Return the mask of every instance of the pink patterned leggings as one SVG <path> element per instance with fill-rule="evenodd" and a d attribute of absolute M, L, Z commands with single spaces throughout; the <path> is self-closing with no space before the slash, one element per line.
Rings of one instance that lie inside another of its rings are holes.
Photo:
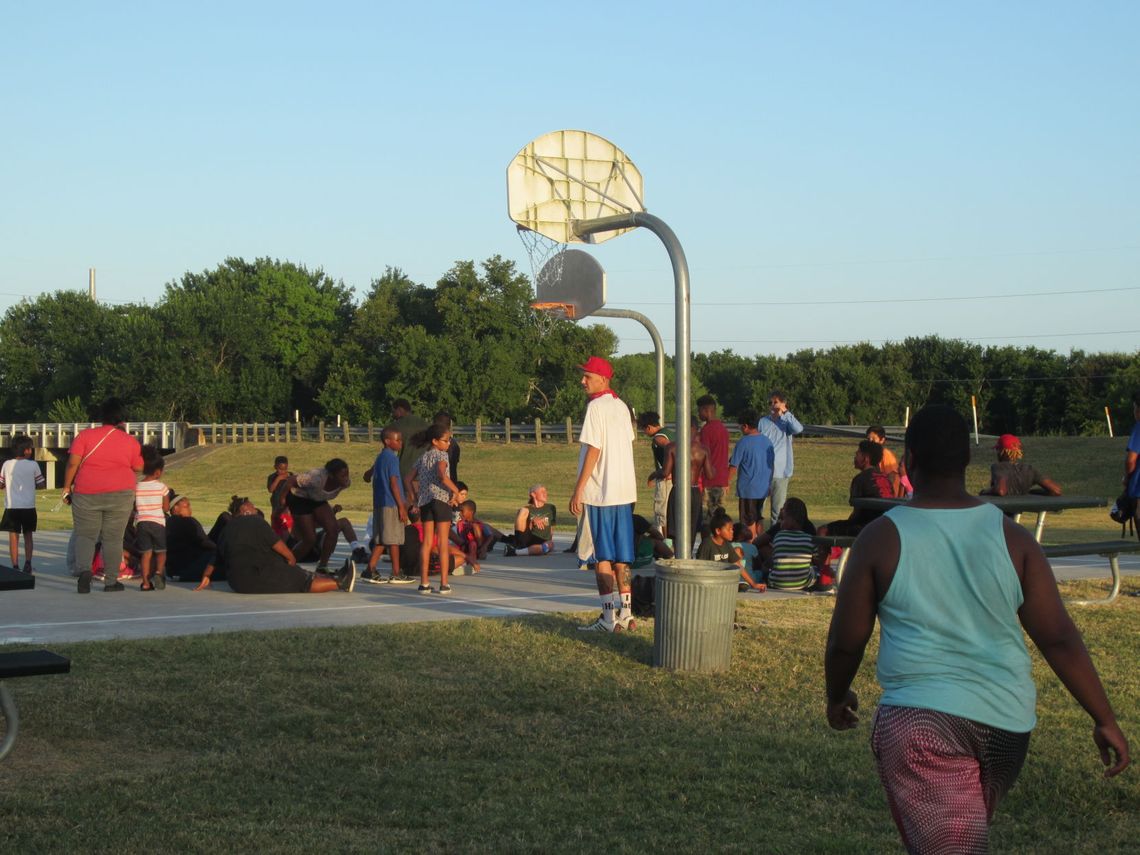
<path fill-rule="evenodd" d="M 887 796 L 890 810 L 909 853 L 984 853 L 988 851 L 988 826 L 998 802 L 1015 782 L 1026 756 L 1030 733 L 1013 733 L 941 712 L 918 708 L 884 705 L 876 710 L 871 739 L 878 772 Z"/>

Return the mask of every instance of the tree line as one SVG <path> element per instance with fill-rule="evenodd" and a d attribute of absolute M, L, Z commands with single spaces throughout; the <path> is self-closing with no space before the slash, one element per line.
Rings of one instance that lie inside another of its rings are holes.
<path fill-rule="evenodd" d="M 532 312 L 533 287 L 512 262 L 496 255 L 480 263 L 460 260 L 431 287 L 411 281 L 399 268 L 388 267 L 358 303 L 349 288 L 318 270 L 278 260 L 229 258 L 215 268 L 169 282 L 157 304 L 110 305 L 92 302 L 84 292 L 58 291 L 12 305 L 0 321 L 0 419 L 7 421 L 83 421 L 92 403 L 113 394 L 128 401 L 134 419 L 204 422 L 287 420 L 342 417 L 356 424 L 387 419 L 392 399 L 405 398 L 422 414 L 446 409 L 461 423 L 475 420 L 550 421 L 579 417 L 586 403 L 575 367 L 591 354 L 612 356 L 618 341 L 609 327 L 552 319 Z M 988 432 L 1105 434 L 1103 407 L 1110 404 L 1118 429 L 1132 421 L 1127 397 L 1140 386 L 1140 353 L 1062 354 L 1033 347 L 989 347 L 931 336 L 878 346 L 858 344 L 772 356 L 743 357 L 728 350 L 692 356 L 693 399 L 707 392 L 717 397 L 728 420 L 749 406 L 764 411 L 770 390 L 782 389 L 802 421 L 824 424 L 900 423 L 906 408 L 944 402 L 966 410 L 975 396 L 983 427 Z M 655 407 L 655 361 L 650 353 L 615 358 L 615 385 L 624 399 L 640 412 Z M 672 359 L 666 365 L 667 419 L 674 419 Z"/>

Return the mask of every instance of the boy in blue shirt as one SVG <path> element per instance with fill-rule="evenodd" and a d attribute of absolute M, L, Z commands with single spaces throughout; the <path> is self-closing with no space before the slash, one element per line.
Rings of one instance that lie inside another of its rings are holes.
<path fill-rule="evenodd" d="M 762 512 L 764 501 L 768 496 L 772 485 L 774 461 L 774 448 L 770 439 L 758 431 L 759 417 L 755 410 L 749 409 L 740 414 L 739 421 L 743 436 L 736 444 L 729 462 L 729 481 L 735 474 L 739 508 L 739 521 L 750 530 L 751 538 L 755 539 L 762 527 Z"/>
<path fill-rule="evenodd" d="M 400 573 L 400 552 L 405 540 L 405 529 L 409 521 L 399 466 L 399 453 L 403 445 L 403 437 L 400 431 L 390 426 L 383 429 L 381 439 L 384 446 L 378 455 L 371 470 L 365 473 L 364 480 L 372 482 L 374 527 L 378 535 L 373 546 L 366 570 L 361 576 L 362 581 L 378 584 L 386 581 L 393 584 L 409 584 L 414 577 Z M 386 580 L 377 572 L 376 568 L 385 547 L 389 549 L 392 565 L 392 576 Z"/>

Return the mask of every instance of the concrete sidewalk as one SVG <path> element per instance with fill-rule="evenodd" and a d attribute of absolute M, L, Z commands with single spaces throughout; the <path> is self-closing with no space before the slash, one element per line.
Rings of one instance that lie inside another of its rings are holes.
<path fill-rule="evenodd" d="M 0 645 L 11 643 L 47 644 L 74 641 L 141 638 L 195 634 L 225 631 L 360 625 L 582 611 L 591 619 L 599 606 L 592 573 L 579 570 L 575 558 L 560 551 L 570 542 L 562 538 L 555 552 L 547 556 L 506 558 L 499 552 L 483 563 L 481 574 L 452 577 L 453 595 L 419 595 L 415 585 L 375 585 L 359 583 L 352 594 L 242 596 L 232 593 L 223 582 L 197 593 L 191 584 L 170 583 L 164 591 L 140 592 L 137 580 L 120 593 L 106 594 L 98 583 L 88 595 L 77 595 L 75 579 L 66 573 L 65 560 L 69 532 L 36 532 L 35 555 L 36 589 L 0 593 Z M 1109 578 L 1106 560 L 1094 557 L 1056 560 L 1054 566 L 1059 579 Z M 805 595 L 769 592 L 764 594 L 742 594 L 740 598 L 760 601 L 799 598 Z M 1140 575 L 1140 556 L 1127 556 L 1120 559 L 1124 575 Z M 348 552 L 342 544 L 338 557 L 341 562 Z"/>

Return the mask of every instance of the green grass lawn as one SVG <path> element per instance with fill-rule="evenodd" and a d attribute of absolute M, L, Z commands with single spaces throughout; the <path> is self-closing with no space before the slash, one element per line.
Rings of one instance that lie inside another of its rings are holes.
<path fill-rule="evenodd" d="M 686 676 L 651 668 L 652 623 L 629 635 L 583 636 L 574 630 L 581 616 L 564 615 L 340 629 L 223 634 L 144 641 L 58 645 L 75 663 L 71 675 L 23 680 L 14 685 L 25 720 L 17 749 L 0 767 L 0 852 L 606 851 L 892 852 L 900 849 L 869 755 L 869 715 L 855 732 L 833 733 L 823 719 L 822 649 L 832 603 L 823 597 L 788 601 L 742 601 L 730 673 Z M 994 852 L 1127 852 L 1140 836 L 1140 777 L 1133 768 L 1111 781 L 1102 780 L 1087 718 L 1036 656 L 1040 720 L 1021 779 L 1003 804 L 993 827 Z M 1127 734 L 1140 735 L 1140 600 L 1126 597 L 1111 607 L 1075 611 Z M 876 700 L 872 646 L 855 687 L 868 711 Z"/>
<path fill-rule="evenodd" d="M 652 621 L 633 634 L 601 637 L 576 633 L 581 614 L 55 645 L 74 661 L 73 674 L 13 682 L 24 719 L 17 750 L 0 765 L 0 853 L 34 852 L 603 851 L 881 853 L 901 849 L 869 756 L 869 714 L 854 733 L 834 734 L 824 723 L 822 653 L 832 600 L 741 601 L 731 671 L 722 675 L 682 675 L 651 668 Z M 995 852 L 1067 853 L 1129 851 L 1140 837 L 1140 775 L 1132 768 L 1113 781 L 1102 780 L 1087 717 L 1036 655 L 1040 719 L 1020 781 L 1000 808 L 991 836 Z M 261 497 L 274 454 L 285 450 L 296 471 L 344 455 L 357 475 L 375 455 L 366 445 L 226 446 L 192 465 L 171 467 L 166 481 L 194 497 L 196 513 L 208 525 L 232 493 Z M 532 482 L 544 481 L 564 509 L 576 463 L 575 448 L 466 443 L 460 472 L 488 520 L 506 525 Z M 1111 606 L 1074 610 L 1127 734 L 1140 744 L 1140 598 L 1125 596 Z M 1027 456 L 1072 493 L 1116 495 L 1124 440 L 1034 439 L 1026 441 Z M 792 494 L 803 496 L 819 522 L 845 515 L 853 442 L 840 440 L 800 440 Z M 1117 534 L 1104 511 L 1068 512 L 1045 529 L 1051 541 Z M 867 712 L 876 701 L 873 644 L 855 686 Z M 371 498 L 356 482 L 343 496 L 351 517 L 362 522 Z M 989 451 L 968 472 L 971 490 L 987 481 Z M 639 472 L 648 471 L 648 443 L 638 442 Z M 1064 587 L 1069 595 L 1091 590 L 1080 583 Z"/>

